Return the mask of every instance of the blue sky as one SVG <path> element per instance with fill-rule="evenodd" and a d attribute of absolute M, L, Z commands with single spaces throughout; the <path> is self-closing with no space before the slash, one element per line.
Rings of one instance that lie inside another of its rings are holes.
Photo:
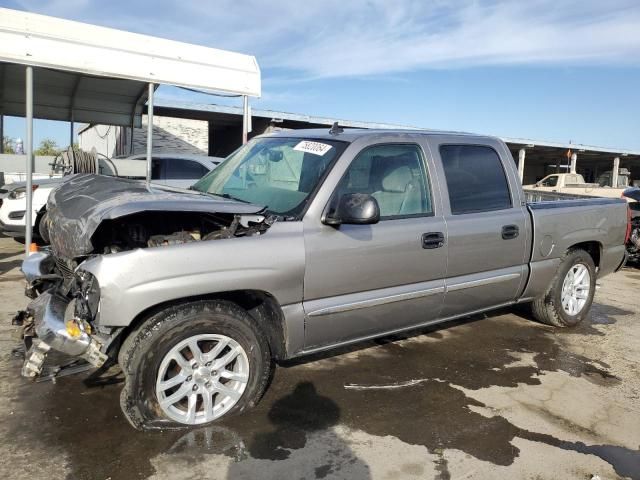
<path fill-rule="evenodd" d="M 0 0 L 0 5 L 256 55 L 263 73 L 263 97 L 253 102 L 254 107 L 358 120 L 377 121 L 440 129 L 451 129 L 506 136 L 580 143 L 640 150 L 640 3 L 636 0 L 529 1 L 465 0 L 456 1 L 326 0 L 286 1 L 238 0 L 192 1 Z M 68 144 L 68 126 L 58 122 L 37 122 L 35 140 L 51 136 L 62 145 Z M 162 97 L 222 103 L 166 87 L 159 92 Z M 22 137 L 24 120 L 8 118 L 4 134 Z"/>

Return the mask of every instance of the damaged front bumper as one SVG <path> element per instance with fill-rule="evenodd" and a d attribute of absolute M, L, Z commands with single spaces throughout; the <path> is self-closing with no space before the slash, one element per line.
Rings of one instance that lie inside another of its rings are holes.
<path fill-rule="evenodd" d="M 47 290 L 43 291 L 29 304 L 24 312 L 19 312 L 16 323 L 22 325 L 26 352 L 22 375 L 29 378 L 35 378 L 41 374 L 48 352 L 52 349 L 72 357 L 84 359 L 90 364 L 96 367 L 102 366 L 109 357 L 101 351 L 102 343 L 91 334 L 90 328 L 80 319 L 76 318 L 75 300 L 69 298 L 59 293 L 56 287 L 52 287 Z M 22 269 L 30 285 L 39 279 L 49 276 L 46 268 L 42 268 L 42 264 L 46 259 L 46 255 L 39 255 L 24 261 Z"/>

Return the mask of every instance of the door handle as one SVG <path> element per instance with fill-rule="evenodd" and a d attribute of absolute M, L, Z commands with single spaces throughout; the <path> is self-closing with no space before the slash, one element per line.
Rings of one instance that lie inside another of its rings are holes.
<path fill-rule="evenodd" d="M 430 232 L 422 234 L 422 248 L 427 249 L 433 249 L 443 247 L 445 242 L 444 239 L 444 234 L 441 232 Z"/>
<path fill-rule="evenodd" d="M 519 233 L 519 227 L 516 225 L 507 225 L 502 227 L 502 238 L 506 240 L 511 239 L 518 237 Z"/>

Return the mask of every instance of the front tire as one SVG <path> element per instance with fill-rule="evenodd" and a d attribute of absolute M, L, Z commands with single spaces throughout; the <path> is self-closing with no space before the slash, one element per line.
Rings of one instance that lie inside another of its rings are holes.
<path fill-rule="evenodd" d="M 588 314 L 595 294 L 596 278 L 596 270 L 594 262 L 590 254 L 582 249 L 575 249 L 568 252 L 563 258 L 556 274 L 544 296 L 532 302 L 532 313 L 538 321 L 557 327 L 573 327 L 579 324 Z"/>
<path fill-rule="evenodd" d="M 257 404 L 265 391 L 272 368 L 270 349 L 263 333 L 244 309 L 229 301 L 197 301 L 167 308 L 153 315 L 127 337 L 120 351 L 119 360 L 126 382 L 121 394 L 121 407 L 127 419 L 136 429 L 175 428 L 207 424 L 222 417 L 239 413 Z"/>

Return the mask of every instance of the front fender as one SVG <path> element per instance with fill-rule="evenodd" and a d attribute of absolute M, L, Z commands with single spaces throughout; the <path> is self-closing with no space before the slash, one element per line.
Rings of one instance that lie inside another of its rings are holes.
<path fill-rule="evenodd" d="M 187 297 L 239 290 L 261 290 L 269 293 L 282 305 L 302 302 L 304 267 L 305 260 L 302 222 L 281 222 L 273 225 L 264 235 L 195 242 L 177 245 L 142 249 L 94 257 L 81 264 L 79 268 L 94 274 L 100 286 L 100 301 L 98 323 L 103 326 L 121 327 L 129 325 L 138 314 L 149 308 L 162 303 Z"/>

